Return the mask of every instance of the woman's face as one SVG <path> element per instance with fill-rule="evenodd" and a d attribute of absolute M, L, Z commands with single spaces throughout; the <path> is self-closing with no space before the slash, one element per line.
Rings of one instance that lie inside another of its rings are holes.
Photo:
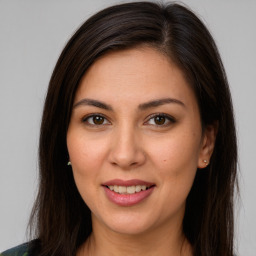
<path fill-rule="evenodd" d="M 73 109 L 67 136 L 67 145 L 76 185 L 84 201 L 91 210 L 93 224 L 121 233 L 130 234 L 138 234 L 166 226 L 174 228 L 181 228 L 185 207 L 185 202 L 192 185 L 197 169 L 205 166 L 204 159 L 209 160 L 211 148 L 210 143 L 210 136 L 207 131 L 203 135 L 198 106 L 194 93 L 184 78 L 181 70 L 164 56 L 155 50 L 146 47 L 109 53 L 95 62 L 85 74 L 76 93 Z"/>

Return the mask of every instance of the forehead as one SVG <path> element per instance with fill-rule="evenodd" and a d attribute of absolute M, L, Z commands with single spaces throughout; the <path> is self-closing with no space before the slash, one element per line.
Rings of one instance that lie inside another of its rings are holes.
<path fill-rule="evenodd" d="M 97 97 L 99 99 L 106 100 L 106 98 L 114 100 L 125 100 L 130 99 L 137 100 L 142 99 L 146 101 L 153 98 L 174 97 L 181 100 L 187 98 L 195 98 L 190 85 L 189 85 L 184 77 L 183 72 L 168 58 L 163 54 L 153 48 L 145 47 L 137 48 L 112 52 L 105 55 L 96 61 L 87 71 L 83 77 L 78 88 L 75 101 L 82 99 L 84 97 L 93 98 Z"/>

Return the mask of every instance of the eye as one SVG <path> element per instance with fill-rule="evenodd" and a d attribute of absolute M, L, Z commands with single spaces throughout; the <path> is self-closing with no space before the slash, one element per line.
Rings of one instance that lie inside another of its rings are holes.
<path fill-rule="evenodd" d="M 88 124 L 92 126 L 97 126 L 109 124 L 111 123 L 103 116 L 98 114 L 92 114 L 94 115 L 85 116 L 87 117 L 83 118 L 83 122 Z"/>
<path fill-rule="evenodd" d="M 164 114 L 155 114 L 151 116 L 150 117 L 146 123 L 150 125 L 163 126 L 167 126 L 172 123 L 175 123 L 175 119 L 172 117 L 168 115 Z"/>

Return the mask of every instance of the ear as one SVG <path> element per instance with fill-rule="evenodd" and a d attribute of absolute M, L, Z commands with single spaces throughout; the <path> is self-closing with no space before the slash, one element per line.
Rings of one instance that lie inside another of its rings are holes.
<path fill-rule="evenodd" d="M 208 166 L 210 162 L 210 159 L 214 149 L 216 137 L 218 130 L 218 122 L 216 121 L 215 123 L 211 125 L 207 125 L 204 129 L 203 135 L 202 136 L 202 140 L 200 152 L 198 160 L 198 168 L 204 168 Z"/>

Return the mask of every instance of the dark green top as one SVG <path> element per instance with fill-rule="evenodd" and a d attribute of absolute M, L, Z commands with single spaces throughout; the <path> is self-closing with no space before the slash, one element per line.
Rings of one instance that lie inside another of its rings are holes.
<path fill-rule="evenodd" d="M 0 252 L 0 256 L 33 256 L 28 254 L 28 243 L 27 243 L 20 245 L 16 247 L 10 249 L 1 253 Z"/>

